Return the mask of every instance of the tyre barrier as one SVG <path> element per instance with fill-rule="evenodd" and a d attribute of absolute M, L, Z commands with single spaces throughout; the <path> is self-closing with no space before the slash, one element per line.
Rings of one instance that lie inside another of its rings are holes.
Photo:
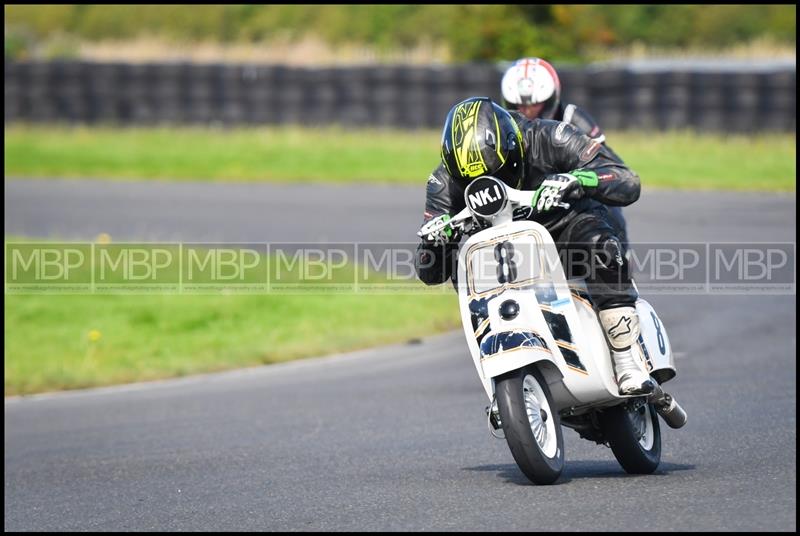
<path fill-rule="evenodd" d="M 5 61 L 5 121 L 134 124 L 280 124 L 369 126 L 413 129 L 440 128 L 451 105 L 473 95 L 487 96 L 502 104 L 499 84 L 503 73 L 494 64 L 470 64 L 454 66 L 389 66 L 314 68 L 248 64 L 133 64 L 72 61 L 28 62 Z M 639 71 L 617 68 L 559 68 L 563 88 L 562 101 L 584 107 L 605 130 L 642 128 L 657 129 L 691 128 L 702 131 L 793 131 L 796 127 L 796 70 L 788 68 L 755 72 L 685 70 Z"/>

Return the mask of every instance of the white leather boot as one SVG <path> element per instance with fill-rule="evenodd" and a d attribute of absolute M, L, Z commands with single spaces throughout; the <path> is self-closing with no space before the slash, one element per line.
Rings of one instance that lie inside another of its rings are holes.
<path fill-rule="evenodd" d="M 612 361 L 620 395 L 647 394 L 653 392 L 655 385 L 648 374 L 641 366 L 639 360 L 634 357 L 631 347 L 637 342 L 640 333 L 638 315 L 634 307 L 626 306 L 599 311 L 599 317 L 611 349 Z"/>

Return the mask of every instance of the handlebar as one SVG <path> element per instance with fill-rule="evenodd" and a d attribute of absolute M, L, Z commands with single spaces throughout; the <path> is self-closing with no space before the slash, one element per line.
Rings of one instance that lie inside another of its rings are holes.
<path fill-rule="evenodd" d="M 416 234 L 421 237 L 437 233 L 449 227 L 454 230 L 459 230 L 465 232 L 469 232 L 477 223 L 477 219 L 481 217 L 477 214 L 475 214 L 468 206 L 449 219 L 445 219 L 440 216 L 425 223 Z M 518 190 L 504 185 L 505 193 L 508 198 L 508 204 L 509 210 L 513 213 L 514 209 L 521 207 L 530 207 L 530 212 L 525 215 L 524 219 L 531 219 L 540 212 L 532 203 L 537 190 Z M 561 202 L 556 205 L 567 210 L 571 207 L 569 203 Z"/>
<path fill-rule="evenodd" d="M 449 227 L 454 230 L 468 231 L 471 226 L 467 227 L 467 223 L 472 223 L 472 215 L 468 208 L 467 207 L 451 218 L 446 220 L 439 217 L 431 220 L 423 225 L 417 233 L 418 236 L 422 237 L 427 235 L 436 233 Z"/>

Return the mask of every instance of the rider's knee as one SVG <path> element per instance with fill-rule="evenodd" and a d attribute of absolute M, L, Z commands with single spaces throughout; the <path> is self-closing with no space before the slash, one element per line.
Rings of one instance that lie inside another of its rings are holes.
<path fill-rule="evenodd" d="M 617 236 L 608 234 L 601 234 L 596 237 L 592 244 L 591 248 L 593 259 L 597 264 L 598 268 L 614 271 L 627 271 L 627 262 L 621 242 Z"/>

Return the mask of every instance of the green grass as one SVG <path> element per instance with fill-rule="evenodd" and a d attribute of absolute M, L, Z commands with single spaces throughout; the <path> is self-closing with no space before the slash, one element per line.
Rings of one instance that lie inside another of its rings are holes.
<path fill-rule="evenodd" d="M 440 131 L 350 130 L 332 127 L 308 129 L 298 127 L 217 129 L 183 128 L 76 128 L 13 125 L 5 128 L 5 175 L 16 177 L 83 177 L 114 180 L 203 180 L 225 182 L 366 182 L 422 185 L 439 160 Z M 662 133 L 618 132 L 607 133 L 608 144 L 641 176 L 644 187 L 701 189 L 796 191 L 796 136 L 792 134 L 764 134 L 752 136 L 726 136 L 679 131 Z"/>
<path fill-rule="evenodd" d="M 129 289 L 121 265 L 105 272 L 105 283 L 113 285 L 94 294 L 60 294 L 51 288 L 47 294 L 32 294 L 12 288 L 15 283 L 37 283 L 35 266 L 14 265 L 15 251 L 25 252 L 25 259 L 38 246 L 55 246 L 54 241 L 28 240 L 7 237 L 6 248 L 5 342 L 5 392 L 7 396 L 156 379 L 272 363 L 402 341 L 456 328 L 460 325 L 459 303 L 451 287 L 427 287 L 414 279 L 401 279 L 403 293 L 365 292 L 366 283 L 389 284 L 385 276 L 371 270 L 366 278 L 360 271 L 361 293 L 350 288 L 310 292 L 299 263 L 290 269 L 276 261 L 276 255 L 259 257 L 259 264 L 245 271 L 242 283 L 263 283 L 268 269 L 273 290 L 225 291 L 203 286 L 216 282 L 209 269 L 193 265 L 193 279 L 202 295 L 187 289 L 189 257 L 184 246 L 180 263 L 177 256 L 159 271 L 155 283 L 177 281 L 177 273 L 183 273 L 184 294 L 173 291 L 155 294 Z M 310 283 L 352 286 L 355 280 L 354 262 L 340 267 L 342 257 L 335 257 L 329 280 L 315 280 Z M 89 261 L 74 269 L 66 283 L 75 284 L 92 281 Z M 100 248 L 107 248 L 116 260 L 120 244 L 95 245 L 98 260 Z M 98 290 L 102 283 L 97 259 L 93 277 Z M 178 253 L 177 247 L 156 245 L 157 250 Z M 28 242 L 31 246 L 13 245 L 9 242 Z M 279 283 L 285 283 L 282 291 L 276 289 Z M 82 247 L 73 243 L 64 247 Z M 319 275 L 317 268 L 309 276 Z"/>
<path fill-rule="evenodd" d="M 5 396 L 157 379 L 278 362 L 395 342 L 455 328 L 460 324 L 455 293 L 434 296 L 338 295 L 334 296 L 246 295 L 191 296 L 187 295 L 117 296 L 108 295 L 64 296 L 7 295 L 5 301 Z M 91 340 L 93 330 L 100 334 L 99 340 Z"/>
<path fill-rule="evenodd" d="M 372 130 L 277 128 L 241 129 L 229 130 L 182 128 L 139 129 L 14 127 L 5 129 L 5 172 L 7 176 L 74 177 L 92 177 L 116 179 L 143 179 L 289 182 L 310 181 L 342 183 L 355 181 L 423 184 L 438 160 L 438 136 L 432 132 L 395 132 Z"/>
<path fill-rule="evenodd" d="M 412 279 L 402 294 L 372 293 L 347 291 L 302 293 L 256 291 L 247 294 L 207 289 L 204 295 L 171 293 L 101 294 L 19 294 L 8 290 L 5 296 L 5 396 L 142 381 L 272 363 L 402 341 L 459 327 L 460 321 L 457 298 L 451 288 L 426 286 Z M 355 275 L 352 264 L 333 271 L 331 283 L 352 283 Z M 34 269 L 12 281 L 12 253 L 6 252 L 6 282 L 32 282 Z M 295 272 L 282 271 L 281 281 L 292 284 L 301 283 L 299 264 Z M 157 282 L 175 280 L 177 261 L 157 277 Z M 89 270 L 81 266 L 69 282 L 89 281 Z M 264 271 L 248 271 L 245 281 L 253 283 L 263 278 Z M 119 268 L 108 280 L 117 284 L 124 279 Z M 382 276 L 372 273 L 368 281 L 380 284 L 388 282 Z M 202 284 L 213 281 L 206 272 L 193 280 Z M 274 257 L 270 257 L 271 281 L 276 282 Z M 182 262 L 184 275 L 188 263 Z"/>
<path fill-rule="evenodd" d="M 676 131 L 654 134 L 612 133 L 607 135 L 608 143 L 641 178 L 643 185 L 663 188 L 696 189 L 782 191 L 796 191 L 796 136 L 792 134 L 764 134 L 753 136 L 728 136 L 701 134 L 688 131 Z"/>

